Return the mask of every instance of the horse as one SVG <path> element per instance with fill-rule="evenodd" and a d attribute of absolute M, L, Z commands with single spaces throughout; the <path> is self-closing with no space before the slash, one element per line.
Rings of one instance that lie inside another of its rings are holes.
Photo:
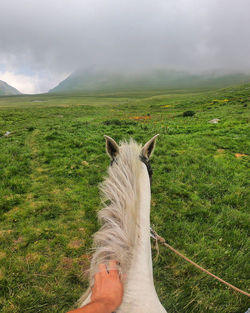
<path fill-rule="evenodd" d="M 109 260 L 115 260 L 118 262 L 119 272 L 123 278 L 126 275 L 124 282 L 124 294 L 122 303 L 115 313 L 166 313 L 166 311 L 160 302 L 154 286 L 150 237 L 150 213 L 152 169 L 150 163 L 150 158 L 154 150 L 157 134 L 152 138 L 143 146 L 137 143 L 132 139 L 128 142 L 123 140 L 119 145 L 110 137 L 105 135 L 106 143 L 106 151 L 112 161 L 108 169 L 108 175 L 100 185 L 101 196 L 103 207 L 97 215 L 102 226 L 94 235 L 94 251 L 91 262 L 89 272 L 89 288 L 78 301 L 79 307 L 82 307 L 90 302 L 91 296 L 91 289 L 94 283 L 94 277 L 98 270 L 98 264 L 103 263 L 108 265 Z"/>

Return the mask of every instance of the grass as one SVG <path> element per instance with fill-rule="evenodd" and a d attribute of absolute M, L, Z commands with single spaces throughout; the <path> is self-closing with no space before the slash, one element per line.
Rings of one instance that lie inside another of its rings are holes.
<path fill-rule="evenodd" d="M 152 160 L 153 174 L 151 220 L 157 232 L 176 248 L 210 271 L 240 288 L 249 292 L 249 243 L 248 239 L 249 221 L 249 128 L 250 84 L 218 90 L 184 90 L 86 94 L 78 95 L 47 95 L 0 97 L 0 136 L 10 130 L 11 135 L 0 138 L 0 311 L 4 313 L 27 312 L 67 312 L 87 287 L 86 278 L 82 274 L 89 264 L 93 233 L 98 229 L 96 214 L 100 207 L 98 188 L 109 164 L 109 160 L 105 153 L 104 133 L 118 140 L 131 137 L 143 143 L 157 133 L 161 134 Z M 161 301 L 168 312 L 210 313 L 244 313 L 250 305 L 246 296 L 237 293 L 199 271 L 163 247 L 160 247 L 160 256 L 154 263 L 154 275 L 156 288 Z M 194 111 L 194 116 L 182 116 L 185 111 Z M 215 118 L 221 119 L 217 125 L 208 122 Z M 157 252 L 152 241 L 154 257 Z"/>

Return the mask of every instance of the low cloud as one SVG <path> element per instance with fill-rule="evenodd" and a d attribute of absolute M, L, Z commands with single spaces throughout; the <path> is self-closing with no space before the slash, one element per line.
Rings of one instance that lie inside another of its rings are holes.
<path fill-rule="evenodd" d="M 39 88 L 39 79 L 36 78 L 38 77 L 33 77 L 17 74 L 16 73 L 7 71 L 3 72 L 0 71 L 0 79 L 4 81 L 21 92 L 21 93 L 30 94 L 36 93 Z"/>
<path fill-rule="evenodd" d="M 66 75 L 62 75 L 58 74 L 54 75 L 54 76 L 49 73 L 46 75 L 39 76 L 39 74 L 35 75 L 29 75 L 19 74 L 13 71 L 0 71 L 0 80 L 1 80 L 7 83 L 11 86 L 15 88 L 19 91 L 24 94 L 30 94 L 47 92 L 50 89 L 54 87 L 58 84 L 58 82 L 66 78 L 68 76 Z"/>

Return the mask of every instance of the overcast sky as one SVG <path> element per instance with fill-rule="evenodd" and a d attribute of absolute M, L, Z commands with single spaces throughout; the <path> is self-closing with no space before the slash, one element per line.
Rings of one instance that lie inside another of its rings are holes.
<path fill-rule="evenodd" d="M 250 0 L 0 0 L 0 78 L 25 93 L 44 92 L 52 88 L 74 70 L 78 68 L 91 67 L 124 71 L 130 70 L 137 71 L 155 68 L 166 68 L 199 72 L 216 70 L 250 72 Z"/>

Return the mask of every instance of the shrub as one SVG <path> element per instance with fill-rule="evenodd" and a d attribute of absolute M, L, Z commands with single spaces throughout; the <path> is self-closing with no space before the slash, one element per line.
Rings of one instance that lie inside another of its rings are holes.
<path fill-rule="evenodd" d="M 35 130 L 36 128 L 32 126 L 31 126 L 26 129 L 30 132 Z"/>
<path fill-rule="evenodd" d="M 120 126 L 122 124 L 120 120 L 116 119 L 112 119 L 114 120 L 107 120 L 103 122 L 103 124 L 108 125 L 116 125 Z"/>
<path fill-rule="evenodd" d="M 107 120 L 102 123 L 105 125 L 114 125 L 121 126 L 136 125 L 136 122 L 134 121 L 129 120 L 129 121 L 114 119 L 110 120 Z"/>
<path fill-rule="evenodd" d="M 184 117 L 194 116 L 195 114 L 195 112 L 190 110 L 189 111 L 185 111 L 183 114 L 183 118 Z"/>

